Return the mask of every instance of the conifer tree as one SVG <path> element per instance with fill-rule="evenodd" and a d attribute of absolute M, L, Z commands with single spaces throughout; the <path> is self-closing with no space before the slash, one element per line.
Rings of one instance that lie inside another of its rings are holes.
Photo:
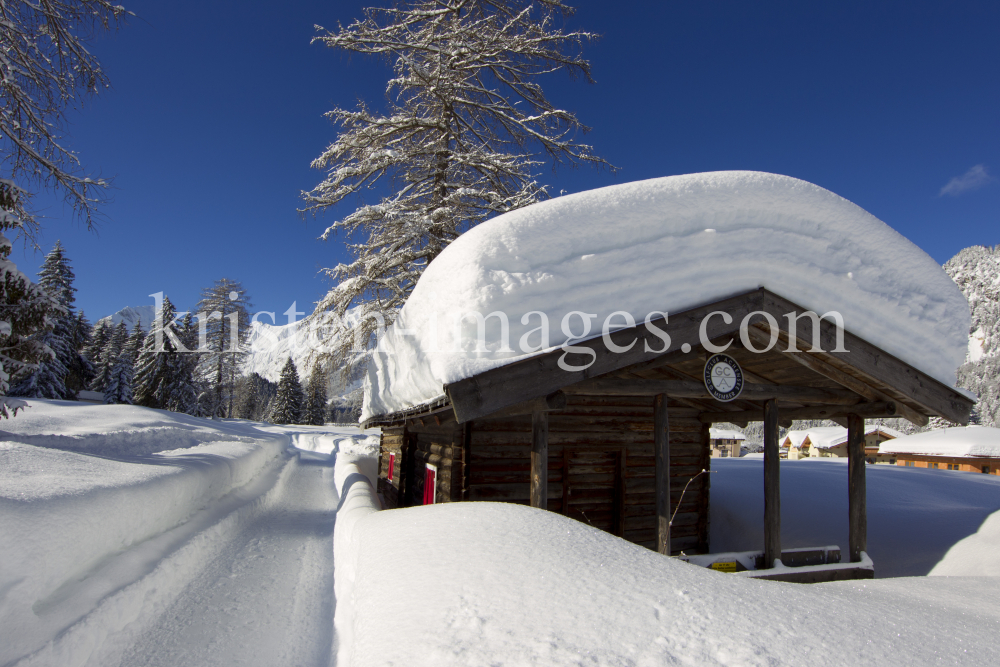
<path fill-rule="evenodd" d="M 57 241 L 52 251 L 46 255 L 39 273 L 39 285 L 59 303 L 61 309 L 54 317 L 52 330 L 41 332 L 38 339 L 54 353 L 53 359 L 41 362 L 34 371 L 18 379 L 17 384 L 11 388 L 11 395 L 39 398 L 64 399 L 74 399 L 84 379 L 93 374 L 93 367 L 76 348 L 76 332 L 77 320 L 74 305 L 76 288 L 72 286 L 75 277 L 60 241 Z M 75 380 L 67 387 L 67 376 L 73 373 Z"/>
<path fill-rule="evenodd" d="M 130 335 L 124 347 L 124 351 L 129 357 L 133 365 L 134 365 L 145 338 L 145 333 L 141 325 L 141 318 L 137 318 L 136 322 Z"/>
<path fill-rule="evenodd" d="M 249 310 L 252 306 L 246 290 L 240 282 L 224 278 L 216 281 L 213 286 L 202 291 L 202 297 L 198 304 L 199 317 L 206 317 L 206 348 L 199 348 L 199 377 L 207 381 L 214 394 L 214 400 L 206 402 L 211 406 L 211 414 L 231 416 L 233 411 L 235 384 L 240 364 L 247 355 L 243 345 L 250 328 L 251 318 Z"/>
<path fill-rule="evenodd" d="M 574 137 L 588 130 L 570 111 L 557 108 L 546 97 L 537 79 L 560 69 L 591 82 L 590 65 L 582 56 L 582 44 L 595 36 L 583 31 L 564 32 L 555 25 L 558 16 L 574 12 L 561 0 L 409 0 L 364 10 L 365 17 L 334 32 L 321 31 L 313 41 L 347 52 L 372 55 L 389 60 L 395 68 L 386 88 L 385 111 L 374 110 L 361 102 L 356 110 L 335 109 L 326 115 L 340 127 L 339 137 L 311 165 L 326 172 L 326 178 L 310 192 L 304 192 L 305 212 L 318 212 L 371 191 L 376 183 L 386 183 L 393 190 L 378 201 L 369 201 L 328 227 L 321 238 L 345 233 L 353 260 L 326 271 L 337 284 L 317 305 L 315 316 L 330 310 L 342 321 L 349 307 L 360 306 L 356 336 L 344 330 L 329 353 L 348 376 L 368 357 L 364 350 L 353 350 L 355 340 L 372 343 L 381 322 L 390 326 L 427 265 L 464 231 L 492 217 L 548 198 L 546 188 L 535 180 L 544 163 L 609 165 Z"/>
<path fill-rule="evenodd" d="M 100 355 L 100 362 L 96 365 L 96 372 L 90 386 L 92 391 L 105 392 L 114 368 L 119 361 L 128 338 L 128 331 L 124 322 L 120 322 L 113 331 Z"/>
<path fill-rule="evenodd" d="M 197 395 L 191 375 L 190 355 L 181 352 L 183 345 L 175 320 L 178 313 L 168 297 L 164 297 L 161 308 L 142 344 L 136 363 L 133 384 L 134 404 L 182 412 L 194 411 L 197 406 Z M 182 326 L 179 332 L 185 332 Z"/>
<path fill-rule="evenodd" d="M 290 356 L 282 370 L 277 391 L 270 414 L 270 420 L 276 424 L 302 424 L 305 405 L 305 395 L 300 382 L 298 372 L 293 360 Z"/>
<path fill-rule="evenodd" d="M 112 326 L 107 320 L 100 320 L 93 328 L 88 343 L 84 349 L 83 354 L 91 363 L 96 369 L 102 362 L 102 353 L 107 343 L 114 331 Z"/>
<path fill-rule="evenodd" d="M 253 371 L 251 374 L 241 379 L 237 387 L 236 416 L 243 419 L 258 421 L 263 421 L 268 414 L 270 404 L 277 392 L 277 385 Z"/>
<path fill-rule="evenodd" d="M 318 364 L 310 376 L 306 390 L 307 399 L 304 419 L 304 423 L 314 425 L 322 425 L 326 422 L 327 412 L 327 377 Z"/>
<path fill-rule="evenodd" d="M 0 418 L 11 418 L 24 406 L 24 402 L 9 398 L 10 378 L 17 375 L 31 375 L 41 361 L 51 360 L 52 353 L 43 343 L 37 333 L 51 326 L 50 316 L 61 313 L 60 304 L 43 289 L 29 280 L 9 258 L 12 248 L 10 241 L 0 232 Z M 13 218 L 5 200 L 4 186 L 0 186 L 0 229 L 17 228 L 17 220 Z"/>
<path fill-rule="evenodd" d="M 133 366 L 127 354 L 121 354 L 117 359 L 110 372 L 104 392 L 104 404 L 132 404 L 133 400 L 132 384 L 133 376 Z"/>

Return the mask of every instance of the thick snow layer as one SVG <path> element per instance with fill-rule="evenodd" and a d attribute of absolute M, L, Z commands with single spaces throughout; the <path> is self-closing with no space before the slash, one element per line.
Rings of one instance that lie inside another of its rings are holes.
<path fill-rule="evenodd" d="M 931 571 L 929 576 L 987 576 L 1000 577 L 1000 511 L 996 511 L 986 519 L 975 534 L 970 535 L 954 545 Z"/>
<path fill-rule="evenodd" d="M 141 557 L 125 567 L 102 571 L 104 561 L 190 519 L 198 510 L 251 483 L 274 464 L 289 443 L 288 436 L 261 432 L 247 425 L 218 422 L 131 406 L 100 406 L 30 399 L 24 413 L 3 422 L 0 436 L 0 590 L 4 591 L 0 619 L 5 641 L 0 642 L 0 664 L 39 647 L 123 583 L 121 578 L 148 567 Z"/>
<path fill-rule="evenodd" d="M 847 442 L 848 430 L 843 427 L 836 426 L 832 427 L 816 427 L 809 429 L 788 431 L 782 442 L 783 446 L 801 447 L 804 440 L 808 437 L 812 445 L 821 449 L 827 449 L 836 447 Z M 866 427 L 865 432 L 867 436 L 879 432 L 892 438 L 903 437 L 903 433 L 889 427 L 872 425 Z"/>
<path fill-rule="evenodd" d="M 927 575 L 955 544 L 978 531 L 986 517 L 1000 509 L 1000 476 L 888 465 L 867 465 L 866 469 L 868 544 L 867 552 L 874 562 L 876 578 L 918 576 Z M 846 555 L 848 543 L 848 460 L 831 458 L 807 458 L 799 461 L 783 460 L 780 467 L 782 547 L 786 549 L 838 545 Z M 753 455 L 742 458 L 712 459 L 710 534 L 712 552 L 763 550 L 763 459 Z M 1000 568 L 1000 551 L 994 557 Z"/>
<path fill-rule="evenodd" d="M 276 426 L 236 420 L 216 421 L 128 406 L 89 406 L 65 402 L 29 400 L 29 410 L 4 423 L 0 439 L 0 665 L 36 666 L 116 665 L 329 664 L 333 637 L 333 525 L 338 501 L 333 465 L 335 455 L 365 457 L 358 466 L 373 473 L 378 438 L 350 427 Z"/>
<path fill-rule="evenodd" d="M 863 209 L 820 187 L 790 177 L 754 172 L 718 172 L 646 180 L 560 197 L 499 216 L 460 236 L 427 268 L 393 326 L 381 340 L 368 371 L 363 419 L 427 403 L 442 395 L 444 385 L 527 356 L 541 341 L 539 312 L 548 315 L 550 349 L 574 337 L 599 335 L 609 314 L 626 310 L 640 323 L 653 311 L 676 312 L 762 287 L 818 312 L 839 311 L 849 331 L 951 386 L 967 352 L 970 309 L 959 288 L 930 256 Z M 478 322 L 470 317 L 462 320 L 462 335 L 456 334 L 455 320 L 472 312 L 507 314 L 510 348 L 503 350 L 498 316 L 486 321 L 485 347 L 476 344 Z M 561 323 L 573 311 L 596 314 L 586 335 L 579 315 Z M 626 325 L 621 316 L 609 323 L 611 330 Z"/>
<path fill-rule="evenodd" d="M 719 429 L 711 426 L 710 431 L 710 439 L 721 439 L 744 440 L 746 439 L 744 434 L 738 431 Z"/>
<path fill-rule="evenodd" d="M 880 446 L 879 452 L 890 454 L 916 454 L 961 457 L 1000 457 L 1000 429 L 980 426 L 967 426 L 934 430 L 905 436 L 884 442 Z"/>
<path fill-rule="evenodd" d="M 338 664 L 415 666 L 484 665 L 778 665 L 926 664 L 937 661 L 973 665 L 996 664 L 1000 657 L 994 638 L 1000 629 L 1000 580 L 916 578 L 804 585 L 754 581 L 669 559 L 560 515 L 516 505 L 493 503 L 456 503 L 372 513 L 369 499 L 359 493 L 357 511 L 369 510 L 352 526 L 354 570 L 351 595 L 352 615 L 349 627 L 338 624 L 338 641 L 347 640 L 349 649 L 340 653 Z M 347 558 L 346 545 L 338 545 L 335 561 Z"/>

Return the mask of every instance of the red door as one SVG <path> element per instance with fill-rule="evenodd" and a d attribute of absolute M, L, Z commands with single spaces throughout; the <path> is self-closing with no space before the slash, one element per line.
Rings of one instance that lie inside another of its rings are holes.
<path fill-rule="evenodd" d="M 436 496 L 436 474 L 437 470 L 435 465 L 427 464 L 425 471 L 424 490 L 424 495 L 423 504 L 425 505 L 434 504 Z"/>
<path fill-rule="evenodd" d="M 395 457 L 395 453 L 389 453 L 388 467 L 387 474 L 387 481 L 391 483 L 393 481 Z"/>

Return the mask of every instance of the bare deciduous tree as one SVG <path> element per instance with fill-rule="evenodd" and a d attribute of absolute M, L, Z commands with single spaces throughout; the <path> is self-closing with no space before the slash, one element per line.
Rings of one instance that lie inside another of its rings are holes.
<path fill-rule="evenodd" d="M 317 212 L 378 187 L 388 193 L 330 224 L 322 238 L 345 232 L 354 260 L 326 271 L 337 284 L 317 306 L 316 314 L 332 311 L 342 318 L 351 306 L 361 306 L 353 318 L 360 331 L 340 334 L 330 353 L 347 372 L 367 355 L 351 348 L 356 340 L 370 345 L 379 326 L 391 324 L 425 267 L 465 230 L 489 218 L 544 199 L 548 192 L 536 181 L 538 167 L 546 163 L 610 166 L 575 136 L 588 130 L 572 112 L 555 107 L 546 97 L 538 81 L 540 76 L 562 70 L 591 82 L 590 65 L 582 56 L 582 45 L 595 35 L 556 28 L 556 20 L 574 11 L 560 0 L 417 0 L 390 7 L 365 9 L 365 18 L 335 32 L 324 31 L 313 40 L 332 48 L 383 57 L 393 64 L 394 76 L 388 81 L 385 112 L 375 111 L 362 102 L 354 111 L 337 108 L 327 114 L 341 129 L 338 137 L 312 165 L 328 175 L 313 191 L 303 193 L 305 212 Z"/>

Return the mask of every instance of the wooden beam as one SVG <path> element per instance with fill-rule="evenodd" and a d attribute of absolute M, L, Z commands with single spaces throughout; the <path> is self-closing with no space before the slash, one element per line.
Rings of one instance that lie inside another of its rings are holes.
<path fill-rule="evenodd" d="M 887 418 L 897 416 L 897 403 L 880 401 L 871 403 L 863 403 L 851 406 L 828 406 L 786 409 L 781 409 L 781 420 L 808 420 L 845 418 L 849 414 L 853 413 L 868 418 Z M 703 423 L 714 423 L 728 421 L 735 423 L 734 419 L 743 423 L 764 421 L 763 410 L 731 412 L 714 411 L 701 413 L 697 418 Z"/>
<path fill-rule="evenodd" d="M 872 387 L 861 380 L 838 369 L 813 354 L 804 351 L 800 352 L 785 352 L 785 357 L 825 377 L 862 396 L 869 401 L 880 401 L 889 402 L 894 400 L 886 394 Z M 920 413 L 902 403 L 897 403 L 898 416 L 905 418 L 918 426 L 926 426 L 929 420 L 927 416 Z M 752 341 L 761 345 L 767 345 L 770 341 L 770 334 L 763 331 L 755 325 L 748 327 L 748 334 Z M 779 345 L 783 350 L 787 350 L 789 337 L 785 331 L 779 331 Z M 799 339 L 796 346 L 805 351 L 812 343 Z"/>
<path fill-rule="evenodd" d="M 860 562 L 862 552 L 867 550 L 866 478 L 865 443 L 865 423 L 863 417 L 851 414 L 848 418 L 848 428 L 849 518 L 849 549 L 851 562 Z"/>
<path fill-rule="evenodd" d="M 840 360 L 860 373 L 898 391 L 909 400 L 921 406 L 930 414 L 937 414 L 955 423 L 967 424 L 974 402 L 957 391 L 847 331 L 843 332 L 844 347 L 850 352 L 842 353 L 831 352 L 836 348 L 837 331 L 835 325 L 827 320 L 822 320 L 820 326 L 820 347 L 828 352 L 814 353 L 820 357 Z M 808 310 L 762 288 L 765 310 L 782 322 L 786 321 L 785 315 L 791 313 L 803 313 Z M 803 343 L 803 349 L 810 348 L 812 336 L 812 324 L 808 317 L 798 320 L 797 337 Z"/>
<path fill-rule="evenodd" d="M 539 411 L 532 414 L 532 438 L 531 461 L 530 506 L 542 509 L 547 509 L 547 495 L 548 477 L 547 473 L 548 457 L 548 413 L 544 411 Z"/>
<path fill-rule="evenodd" d="M 609 352 L 601 335 L 573 346 L 590 348 L 595 355 L 593 363 L 586 370 L 566 371 L 558 365 L 565 353 L 561 349 L 502 366 L 450 384 L 444 388 L 459 423 L 491 414 L 510 405 L 550 394 L 564 387 L 660 357 L 663 353 L 646 351 L 646 342 L 651 350 L 661 350 L 662 339 L 643 324 L 633 328 L 620 330 L 610 334 L 611 341 L 624 348 L 634 342 L 628 352 L 619 354 Z M 709 340 L 738 332 L 740 322 L 746 315 L 763 308 L 763 294 L 759 289 L 734 297 L 679 313 L 669 313 L 669 323 L 656 319 L 650 324 L 669 333 L 672 345 L 664 354 L 680 349 L 685 342 L 694 348 L 700 345 L 701 321 L 714 311 L 725 311 L 733 318 L 728 325 L 719 315 L 706 320 L 706 335 Z M 564 363 L 576 364 L 588 360 L 588 354 L 570 355 Z"/>
<path fill-rule="evenodd" d="M 781 558 L 780 519 L 780 467 L 777 400 L 771 399 L 766 402 L 764 408 L 764 546 L 765 568 L 772 568 L 775 560 Z"/>
<path fill-rule="evenodd" d="M 543 397 L 540 397 L 504 408 L 490 415 L 490 418 L 518 416 L 533 414 L 537 412 L 549 412 L 563 410 L 566 406 L 566 396 L 561 390 Z"/>
<path fill-rule="evenodd" d="M 696 398 L 712 398 L 704 384 L 692 381 L 607 378 L 598 378 L 563 388 L 563 392 L 572 395 L 601 395 L 654 396 L 660 394 L 666 394 L 671 397 Z M 862 398 L 853 392 L 843 390 L 780 385 L 745 384 L 739 399 L 752 400 L 780 399 L 785 401 L 807 403 L 822 403 L 830 405 L 853 405 L 859 403 Z"/>
<path fill-rule="evenodd" d="M 669 418 L 668 420 L 667 395 L 659 394 L 654 399 L 653 407 L 654 427 L 655 483 L 657 519 L 657 547 L 659 554 L 670 556 L 670 518 L 671 514 L 670 485 Z"/>

